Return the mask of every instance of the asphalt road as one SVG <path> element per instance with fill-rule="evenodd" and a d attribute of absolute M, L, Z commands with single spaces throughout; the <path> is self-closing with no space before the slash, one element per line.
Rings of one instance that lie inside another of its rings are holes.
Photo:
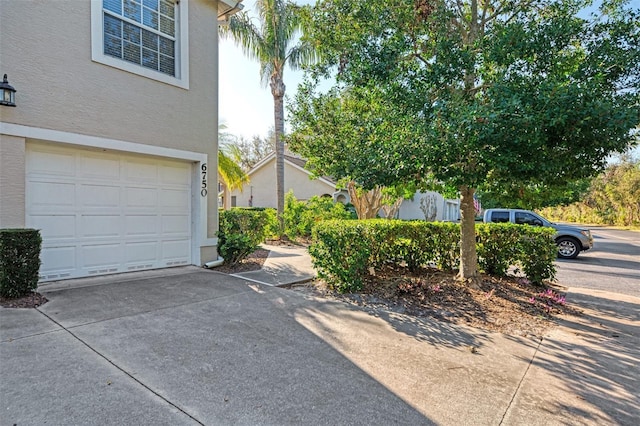
<path fill-rule="evenodd" d="M 560 260 L 556 261 L 558 283 L 565 286 L 607 291 L 640 297 L 640 232 L 627 231 L 601 227 L 590 226 L 594 240 L 594 248 L 580 254 L 575 260 Z"/>

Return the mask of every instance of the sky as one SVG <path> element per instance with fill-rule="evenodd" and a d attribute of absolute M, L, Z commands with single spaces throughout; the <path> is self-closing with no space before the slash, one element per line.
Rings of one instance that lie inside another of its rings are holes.
<path fill-rule="evenodd" d="M 241 48 L 236 46 L 232 40 L 226 39 L 220 39 L 219 44 L 219 121 L 227 126 L 226 132 L 249 139 L 256 135 L 266 137 L 269 131 L 274 125 L 273 100 L 269 87 L 262 87 L 260 80 L 259 63 L 246 57 Z M 286 98 L 293 99 L 298 85 L 302 82 L 303 71 L 293 71 L 287 67 L 284 72 L 284 82 L 286 86 L 285 111 L 286 118 Z M 254 11 L 255 0 L 243 0 L 244 11 Z M 303 1 L 297 0 L 296 4 L 310 4 L 316 1 Z"/>

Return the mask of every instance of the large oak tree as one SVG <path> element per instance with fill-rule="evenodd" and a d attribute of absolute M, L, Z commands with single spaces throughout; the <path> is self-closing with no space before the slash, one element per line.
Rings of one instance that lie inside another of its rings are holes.
<path fill-rule="evenodd" d="M 292 111 L 294 134 L 289 147 L 307 157 L 315 173 L 353 179 L 366 188 L 432 179 L 454 186 L 461 194 L 461 258 L 459 276 L 465 280 L 477 275 L 473 195 L 478 188 L 557 187 L 599 173 L 609 153 L 626 149 L 633 139 L 632 130 L 639 124 L 640 38 L 640 13 L 623 0 L 603 1 L 601 7 L 588 16 L 589 0 L 319 0 L 309 19 L 309 36 L 323 60 L 309 72 L 307 82 L 299 91 Z M 330 90 L 320 91 L 318 82 L 327 77 L 336 82 Z"/>

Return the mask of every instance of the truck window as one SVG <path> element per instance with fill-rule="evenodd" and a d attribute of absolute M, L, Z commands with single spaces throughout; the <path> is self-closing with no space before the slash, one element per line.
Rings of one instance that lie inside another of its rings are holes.
<path fill-rule="evenodd" d="M 496 223 L 505 223 L 509 222 L 509 212 L 492 212 L 491 217 L 491 222 Z"/>
<path fill-rule="evenodd" d="M 540 220 L 535 216 L 529 213 L 525 212 L 516 212 L 515 215 L 515 223 L 517 224 L 540 225 Z"/>

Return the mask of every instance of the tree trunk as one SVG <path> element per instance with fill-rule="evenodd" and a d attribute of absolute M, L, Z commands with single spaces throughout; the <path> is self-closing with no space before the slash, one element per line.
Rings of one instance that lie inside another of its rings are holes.
<path fill-rule="evenodd" d="M 223 206 L 222 206 L 224 210 L 230 210 L 231 206 L 230 192 L 228 186 L 224 183 L 222 183 L 222 190 L 223 195 L 222 196 L 223 202 Z"/>
<path fill-rule="evenodd" d="M 386 219 L 395 219 L 399 212 L 400 207 L 404 200 L 404 198 L 402 197 L 398 197 L 392 204 L 388 205 L 383 205 L 382 208 L 383 211 Z"/>
<path fill-rule="evenodd" d="M 350 181 L 347 185 L 347 189 L 350 196 L 351 202 L 355 208 L 359 220 L 376 218 L 379 211 L 383 207 L 382 199 L 382 195 L 380 187 L 375 187 L 374 189 L 367 191 L 358 191 L 358 190 L 354 181 Z"/>
<path fill-rule="evenodd" d="M 475 209 L 473 199 L 475 190 L 466 186 L 460 187 L 461 197 L 461 233 L 460 256 L 460 266 L 458 278 L 462 280 L 466 280 L 475 278 L 477 274 L 477 256 L 476 247 L 475 224 Z"/>
<path fill-rule="evenodd" d="M 284 195 L 285 191 L 284 186 L 284 141 L 283 137 L 284 131 L 284 96 L 286 88 L 282 79 L 282 74 L 277 72 L 272 75 L 270 84 L 274 102 L 275 142 L 276 154 L 276 186 L 277 208 L 277 214 L 279 225 L 279 230 L 280 236 L 284 235 Z"/>
<path fill-rule="evenodd" d="M 464 185 L 460 187 L 461 197 L 460 209 L 461 213 L 460 267 L 459 268 L 458 279 L 473 282 L 473 285 L 477 285 L 474 281 L 477 275 L 477 260 L 475 226 L 475 209 L 473 196 L 475 192 L 474 188 Z M 473 49 L 480 29 L 478 19 L 478 0 L 471 0 L 470 7 L 471 16 L 469 18 L 467 39 L 464 44 L 471 49 Z M 476 75 L 473 66 L 466 70 L 464 78 L 464 95 L 470 99 L 474 96 L 475 91 Z"/>

